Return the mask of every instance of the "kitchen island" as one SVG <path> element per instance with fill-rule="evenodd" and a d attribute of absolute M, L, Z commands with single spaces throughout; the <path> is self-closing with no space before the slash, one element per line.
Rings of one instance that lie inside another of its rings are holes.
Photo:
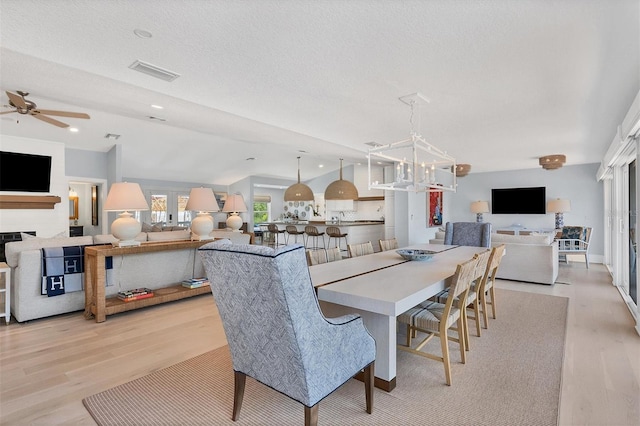
<path fill-rule="evenodd" d="M 375 251 L 379 251 L 379 246 L 378 239 L 385 239 L 384 232 L 385 232 L 384 221 L 364 221 L 342 221 L 338 222 L 324 221 L 320 222 L 308 221 L 276 221 L 258 224 L 261 225 L 276 224 L 281 231 L 290 225 L 295 226 L 298 231 L 303 231 L 307 225 L 315 226 L 319 232 L 324 232 L 325 243 L 328 244 L 329 237 L 326 234 L 326 228 L 330 226 L 335 226 L 340 228 L 341 233 L 347 233 L 347 240 L 349 244 L 356 244 L 371 241 Z M 292 235 L 288 239 L 288 244 L 293 244 L 295 240 Z M 341 239 L 341 250 L 347 250 L 343 240 Z M 333 238 L 330 245 L 335 246 Z M 299 238 L 297 242 L 302 243 Z"/>

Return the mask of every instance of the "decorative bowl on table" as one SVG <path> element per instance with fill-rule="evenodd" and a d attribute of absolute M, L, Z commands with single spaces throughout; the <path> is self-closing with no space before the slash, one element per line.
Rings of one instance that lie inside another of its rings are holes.
<path fill-rule="evenodd" d="M 435 253 L 433 251 L 414 249 L 400 249 L 395 251 L 406 260 L 414 261 L 423 261 L 431 259 Z"/>

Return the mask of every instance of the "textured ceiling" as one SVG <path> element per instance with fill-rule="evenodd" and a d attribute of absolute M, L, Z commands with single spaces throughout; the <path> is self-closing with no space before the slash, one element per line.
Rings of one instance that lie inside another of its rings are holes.
<path fill-rule="evenodd" d="M 73 148 L 106 151 L 114 143 L 104 138 L 106 132 L 123 135 L 117 142 L 123 146 L 123 176 L 128 177 L 224 184 L 229 184 L 249 175 L 296 178 L 297 156 L 301 155 L 303 181 L 338 167 L 340 157 L 351 163 L 366 160 L 367 142 L 389 143 L 406 138 L 412 128 L 476 172 L 536 168 L 538 156 L 565 153 L 568 164 L 599 163 L 640 87 L 640 4 L 637 0 L 489 1 L 384 1 L 292 1 L 114 0 L 92 1 L 2 0 L 0 7 L 0 100 L 7 104 L 5 91 L 25 90 L 40 108 L 88 112 L 91 120 L 61 119 L 81 130 L 76 134 L 18 114 L 2 115 L 0 133 L 62 142 Z M 174 82 L 165 82 L 128 68 L 137 59 L 181 74 Z M 412 112 L 397 98 L 418 91 L 431 101 Z M 153 36 L 147 40 L 134 35 L 135 28 L 149 31 Z M 150 108 L 150 103 L 166 107 L 160 111 Z M 148 116 L 159 116 L 167 121 L 150 120 Z"/>

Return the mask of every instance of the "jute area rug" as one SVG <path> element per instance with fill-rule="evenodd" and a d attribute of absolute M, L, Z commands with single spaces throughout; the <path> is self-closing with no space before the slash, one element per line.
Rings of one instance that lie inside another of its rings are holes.
<path fill-rule="evenodd" d="M 452 359 L 452 386 L 445 385 L 443 364 L 398 350 L 397 387 L 389 393 L 376 389 L 374 395 L 374 412 L 370 415 L 365 413 L 364 385 L 353 378 L 319 404 L 319 425 L 531 425 L 540 426 L 557 424 L 568 302 L 567 298 L 498 289 L 498 318 L 490 321 L 488 330 L 483 330 L 482 337 L 471 336 L 471 347 L 466 364 L 461 364 L 457 344 L 450 344 Z M 303 406 L 252 379 L 247 379 L 244 401 L 239 421 L 233 423 L 230 418 L 233 400 L 233 375 L 228 345 L 84 399 L 84 405 L 99 425 L 299 425 L 304 423 Z"/>

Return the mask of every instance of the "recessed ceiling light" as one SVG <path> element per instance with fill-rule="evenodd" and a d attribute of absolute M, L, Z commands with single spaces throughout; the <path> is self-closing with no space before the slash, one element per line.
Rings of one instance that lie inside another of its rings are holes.
<path fill-rule="evenodd" d="M 322 168 L 325 166 L 323 164 L 318 164 L 320 165 L 317 167 Z"/>
<path fill-rule="evenodd" d="M 70 132 L 74 132 L 75 133 L 79 131 L 79 129 L 74 127 L 70 127 L 69 130 Z"/>
<path fill-rule="evenodd" d="M 298 150 L 298 152 L 303 153 L 309 153 L 307 151 L 303 150 Z"/>
<path fill-rule="evenodd" d="M 135 35 L 141 38 L 143 38 L 148 39 L 152 37 L 152 33 L 146 30 L 140 29 L 136 29 L 133 31 Z"/>
<path fill-rule="evenodd" d="M 253 157 L 249 157 L 245 159 L 247 160 L 245 161 L 251 161 L 256 159 Z"/>
<path fill-rule="evenodd" d="M 151 108 L 159 109 L 163 109 L 164 107 L 159 105 L 153 104 L 149 106 L 153 107 Z"/>
<path fill-rule="evenodd" d="M 161 121 L 163 122 L 167 120 L 165 119 L 160 117 L 152 116 L 148 116 L 149 119 L 157 121 Z"/>
<path fill-rule="evenodd" d="M 109 139 L 116 140 L 122 135 L 108 133 L 108 134 L 105 135 L 104 138 Z"/>

